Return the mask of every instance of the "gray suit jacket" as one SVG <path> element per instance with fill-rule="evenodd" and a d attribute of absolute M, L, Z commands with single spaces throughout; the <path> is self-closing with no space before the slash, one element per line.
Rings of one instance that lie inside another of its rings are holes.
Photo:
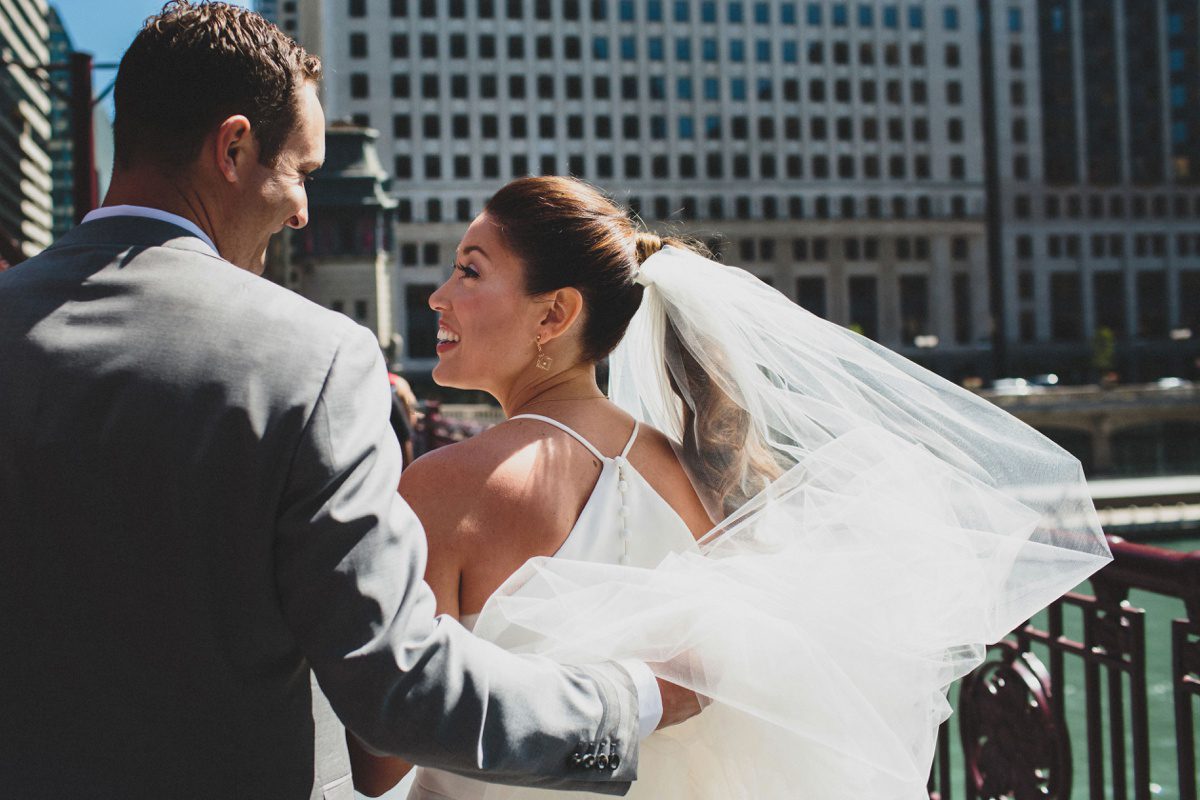
<path fill-rule="evenodd" d="M 623 794 L 636 770 L 637 700 L 626 673 L 614 664 L 569 670 L 537 658 L 515 657 L 474 638 L 450 618 L 433 618 L 434 597 L 422 580 L 426 550 L 420 523 L 396 493 L 402 457 L 389 426 L 389 392 L 378 347 L 369 331 L 214 256 L 199 240 L 170 223 L 125 217 L 85 222 L 38 257 L 0 274 L 0 796 L 18 798 L 292 798 L 349 796 L 344 751 L 309 681 L 313 673 L 338 716 L 372 748 L 469 775 L 487 768 L 489 780 Z M 594 760 L 572 757 L 580 744 L 620 755 L 618 769 L 585 768 Z"/>

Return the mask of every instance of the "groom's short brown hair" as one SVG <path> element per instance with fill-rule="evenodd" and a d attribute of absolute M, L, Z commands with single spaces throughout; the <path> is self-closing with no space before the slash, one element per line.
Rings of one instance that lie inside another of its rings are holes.
<path fill-rule="evenodd" d="M 197 158 L 203 139 L 228 117 L 242 113 L 250 120 L 263 165 L 272 165 L 297 121 L 297 91 L 306 82 L 320 79 L 321 63 L 259 14 L 227 3 L 171 0 L 158 15 L 149 17 L 121 60 L 115 86 L 114 148 L 117 167 L 128 168 L 148 163 L 169 170 L 185 168 Z"/>

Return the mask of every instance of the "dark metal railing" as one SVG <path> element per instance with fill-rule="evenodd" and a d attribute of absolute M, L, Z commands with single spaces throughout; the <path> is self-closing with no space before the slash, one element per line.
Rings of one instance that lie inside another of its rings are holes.
<path fill-rule="evenodd" d="M 1128 602 L 1132 588 L 1183 600 L 1186 617 L 1172 622 L 1171 649 L 1176 753 L 1180 800 L 1197 800 L 1196 752 L 1194 702 L 1200 695 L 1200 552 L 1177 552 L 1109 537 L 1115 560 L 1091 579 L 1094 597 L 1070 592 L 1046 611 L 1044 630 L 1031 622 L 991 649 L 989 659 L 960 683 L 956 715 L 961 753 L 962 784 L 967 800 L 991 800 L 995 798 L 1069 800 L 1075 782 L 1071 733 L 1082 734 L 1086 749 L 1088 800 L 1150 800 L 1152 789 L 1150 770 L 1151 745 L 1147 677 L 1146 614 Z M 950 724 L 943 726 L 930 783 L 930 798 L 952 800 L 953 771 Z M 1068 658 L 1083 668 L 1084 730 L 1069 732 L 1066 706 Z M 1068 609 L 1079 617 L 1081 640 L 1070 638 L 1064 617 Z M 1048 669 L 1033 650 L 1047 652 Z"/>

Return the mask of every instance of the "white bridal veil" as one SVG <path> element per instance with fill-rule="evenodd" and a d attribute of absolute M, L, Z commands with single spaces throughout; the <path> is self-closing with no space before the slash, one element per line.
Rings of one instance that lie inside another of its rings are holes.
<path fill-rule="evenodd" d="M 701 554 L 672 555 L 654 571 L 541 558 L 526 565 L 489 601 L 475 632 L 501 640 L 520 630 L 536 650 L 563 660 L 635 657 L 650 663 L 657 674 L 714 700 L 700 717 L 647 739 L 634 795 L 643 797 L 882 800 L 923 798 L 939 724 L 949 715 L 944 690 L 981 661 L 986 644 L 995 641 L 1106 563 L 1110 557 L 1077 460 L 1004 411 L 860 336 L 814 316 L 749 274 L 669 246 L 645 261 L 638 280 L 646 285 L 644 300 L 611 362 L 610 395 L 622 408 L 681 443 L 680 456 L 718 525 L 700 541 Z"/>

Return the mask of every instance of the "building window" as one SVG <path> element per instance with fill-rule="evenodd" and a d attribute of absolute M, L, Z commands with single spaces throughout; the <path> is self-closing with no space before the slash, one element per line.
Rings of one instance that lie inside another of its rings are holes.
<path fill-rule="evenodd" d="M 1079 341 L 1082 337 L 1082 319 L 1080 277 L 1078 273 L 1052 273 L 1050 279 L 1051 337 L 1057 341 Z"/>
<path fill-rule="evenodd" d="M 824 277 L 814 276 L 796 278 L 796 303 L 815 315 L 823 318 L 827 316 L 826 282 Z M 795 240 L 803 243 L 807 244 L 806 240 Z"/>
<path fill-rule="evenodd" d="M 929 329 L 929 293 L 928 278 L 923 275 L 902 275 L 898 279 L 901 341 L 909 345 L 919 336 L 925 335 Z"/>
<path fill-rule="evenodd" d="M 972 338 L 971 331 L 972 326 L 971 299 L 971 276 L 967 273 L 962 272 L 953 274 L 952 283 L 952 288 L 954 311 L 954 319 L 955 341 L 959 344 L 969 344 Z"/>
<path fill-rule="evenodd" d="M 364 99 L 369 97 L 369 79 L 367 73 L 351 73 L 350 78 L 350 94 L 352 98 L 359 99 Z"/>
<path fill-rule="evenodd" d="M 1107 328 L 1118 338 L 1124 339 L 1127 327 L 1126 316 L 1126 292 L 1124 275 L 1118 271 L 1097 271 L 1092 274 L 1095 323 L 1096 329 Z"/>
<path fill-rule="evenodd" d="M 847 280 L 850 311 L 850 328 L 874 340 L 878 335 L 878 318 L 879 314 L 877 280 L 874 276 L 853 276 Z"/>

